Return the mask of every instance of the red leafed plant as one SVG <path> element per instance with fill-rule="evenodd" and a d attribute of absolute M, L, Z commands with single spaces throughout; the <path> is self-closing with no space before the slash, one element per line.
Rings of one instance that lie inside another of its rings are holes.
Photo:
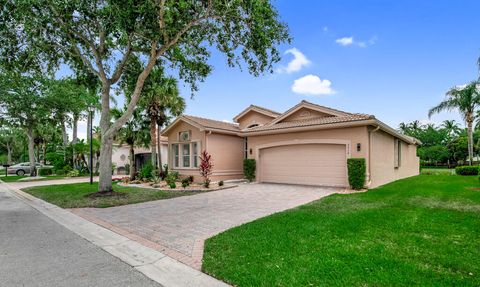
<path fill-rule="evenodd" d="M 212 161 L 212 157 L 207 151 L 203 151 L 200 156 L 200 165 L 199 167 L 201 176 L 204 178 L 204 185 L 207 189 L 208 188 L 210 184 L 210 174 L 211 176 L 213 166 Z"/>

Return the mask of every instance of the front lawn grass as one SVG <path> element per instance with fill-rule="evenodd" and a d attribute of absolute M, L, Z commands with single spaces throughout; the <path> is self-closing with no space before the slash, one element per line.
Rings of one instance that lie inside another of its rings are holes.
<path fill-rule="evenodd" d="M 171 192 L 142 188 L 132 187 L 125 187 L 115 184 L 113 186 L 114 191 L 125 194 L 125 196 L 115 196 L 95 198 L 89 198 L 88 195 L 97 192 L 98 182 L 91 185 L 88 183 L 78 183 L 74 184 L 55 185 L 31 187 L 22 190 L 34 196 L 63 208 L 99 207 L 100 208 L 116 206 L 170 198 L 175 197 L 195 194 L 200 192 L 179 191 Z"/>
<path fill-rule="evenodd" d="M 227 231 L 207 240 L 205 244 L 203 271 L 236 286 L 438 286 L 480 286 L 480 185 L 477 176 L 433 175 L 421 175 L 416 177 L 398 181 L 364 193 L 344 195 L 336 194 L 303 206 L 254 221 Z"/>

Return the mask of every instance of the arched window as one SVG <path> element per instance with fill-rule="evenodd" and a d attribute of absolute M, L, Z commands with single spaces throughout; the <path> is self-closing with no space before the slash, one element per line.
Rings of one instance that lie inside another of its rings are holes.
<path fill-rule="evenodd" d="M 252 124 L 248 126 L 247 127 L 247 128 L 251 128 L 259 126 L 259 124 Z"/>

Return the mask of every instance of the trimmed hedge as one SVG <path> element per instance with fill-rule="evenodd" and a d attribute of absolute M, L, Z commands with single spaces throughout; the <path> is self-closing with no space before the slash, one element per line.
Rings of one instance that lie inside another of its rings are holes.
<path fill-rule="evenodd" d="M 479 173 L 479 166 L 459 166 L 455 168 L 455 171 L 457 175 L 478 175 Z"/>
<path fill-rule="evenodd" d="M 41 176 L 45 176 L 52 175 L 53 173 L 53 172 L 52 168 L 39 168 L 38 171 L 38 175 Z"/>
<path fill-rule="evenodd" d="M 351 188 L 356 190 L 361 189 L 364 187 L 366 178 L 366 162 L 365 158 L 350 158 L 347 160 L 348 174 L 348 178 Z"/>
<path fill-rule="evenodd" d="M 243 166 L 244 175 L 246 179 L 250 182 L 251 182 L 256 179 L 255 178 L 256 164 L 256 163 L 255 159 L 244 159 Z"/>

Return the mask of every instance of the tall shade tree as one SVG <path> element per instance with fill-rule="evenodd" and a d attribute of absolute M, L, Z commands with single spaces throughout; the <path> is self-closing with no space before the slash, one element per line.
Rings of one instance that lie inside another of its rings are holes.
<path fill-rule="evenodd" d="M 468 152 L 469 164 L 473 165 L 473 124 L 475 117 L 476 108 L 480 105 L 480 94 L 478 88 L 478 82 L 474 81 L 463 87 L 455 87 L 449 90 L 446 94 L 446 99 L 429 111 L 429 118 L 434 114 L 444 111 L 459 111 L 459 112 L 465 121 L 467 127 L 468 147 Z"/>
<path fill-rule="evenodd" d="M 148 147 L 151 141 L 149 127 L 149 122 L 145 120 L 145 117 L 140 109 L 136 109 L 133 113 L 132 118 L 121 128 L 116 136 L 116 140 L 121 144 L 126 143 L 129 147 L 129 157 L 130 167 L 129 176 L 131 180 L 135 179 L 136 166 L 135 159 L 135 146 L 141 146 Z M 120 117 L 123 113 L 123 111 L 118 109 L 112 109 L 112 115 L 114 119 Z"/>
<path fill-rule="evenodd" d="M 273 63 L 280 61 L 280 54 L 277 48 L 279 44 L 290 40 L 286 25 L 280 21 L 276 10 L 268 0 L 206 0 L 202 1 L 180 0 L 139 1 L 71 0 L 59 1 L 47 0 L 3 0 L 3 6 L 0 10 L 1 27 L 0 32 L 0 54 L 4 62 L 12 66 L 23 66 L 27 64 L 32 67 L 55 66 L 62 60 L 66 62 L 81 59 L 84 66 L 97 76 L 101 82 L 101 111 L 100 126 L 102 133 L 99 192 L 112 191 L 111 164 L 113 137 L 131 116 L 139 100 L 144 83 L 159 58 L 165 60 L 164 66 L 178 72 L 179 76 L 191 85 L 193 91 L 197 89 L 196 83 L 206 77 L 212 69 L 208 62 L 211 48 L 215 48 L 226 56 L 228 66 L 239 66 L 245 62 L 249 72 L 256 76 L 266 71 L 273 72 Z M 131 56 L 137 56 L 143 60 L 144 68 L 137 76 L 136 85 L 123 115 L 112 123 L 110 121 L 110 91 L 118 82 L 124 72 L 125 65 Z"/>
<path fill-rule="evenodd" d="M 0 103 L 0 116 L 9 123 L 24 129 L 28 138 L 28 153 L 30 165 L 30 175 L 34 175 L 35 171 L 35 137 L 34 130 L 37 125 L 49 119 L 50 112 L 50 108 L 47 103 L 46 99 L 47 89 L 47 84 L 48 80 L 38 75 L 23 75 L 15 73 L 9 73 L 4 71 L 0 71 Z"/>

